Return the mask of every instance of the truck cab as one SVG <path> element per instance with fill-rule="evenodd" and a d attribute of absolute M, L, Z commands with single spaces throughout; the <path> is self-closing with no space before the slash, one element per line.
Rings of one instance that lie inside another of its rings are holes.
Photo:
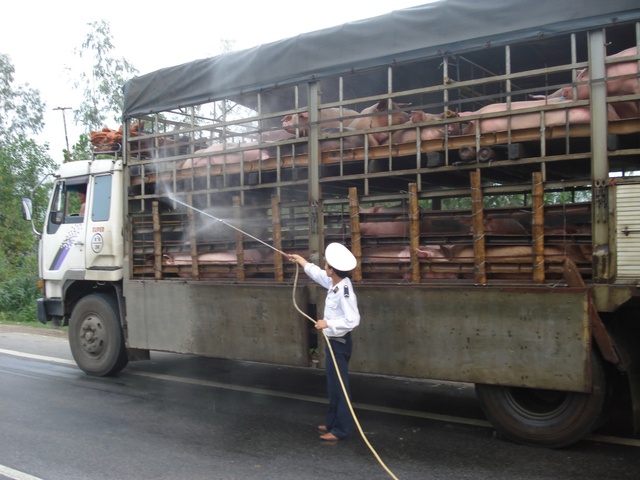
<path fill-rule="evenodd" d="M 122 279 L 123 263 L 122 175 L 122 160 L 88 160 L 64 163 L 58 171 L 44 225 L 39 250 L 39 267 L 44 297 L 38 301 L 37 315 L 39 321 L 46 324 L 49 320 L 58 323 L 71 311 L 74 301 L 91 289 L 113 282 L 118 282 Z"/>

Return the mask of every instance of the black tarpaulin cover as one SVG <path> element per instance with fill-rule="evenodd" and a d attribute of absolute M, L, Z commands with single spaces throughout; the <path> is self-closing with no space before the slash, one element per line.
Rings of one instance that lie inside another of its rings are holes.
<path fill-rule="evenodd" d="M 640 2 L 636 0 L 509 0 L 443 0 L 394 12 L 380 16 L 308 33 L 248 49 L 166 68 L 132 79 L 124 85 L 124 118 L 193 105 L 272 87 L 277 84 L 292 83 L 409 60 L 437 56 L 444 52 L 457 53 L 480 48 L 490 42 L 495 45 L 603 26 L 640 19 Z"/>

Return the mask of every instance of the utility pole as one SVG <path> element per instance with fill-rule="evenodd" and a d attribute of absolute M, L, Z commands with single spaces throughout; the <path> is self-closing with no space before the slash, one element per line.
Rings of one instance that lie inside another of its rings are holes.
<path fill-rule="evenodd" d="M 70 160 L 70 152 L 68 139 L 66 122 L 65 111 L 65 110 L 70 109 L 72 108 L 70 107 L 56 107 L 52 109 L 54 110 L 58 110 L 62 111 L 64 129 L 65 133 L 66 149 L 66 161 L 69 162 Z"/>

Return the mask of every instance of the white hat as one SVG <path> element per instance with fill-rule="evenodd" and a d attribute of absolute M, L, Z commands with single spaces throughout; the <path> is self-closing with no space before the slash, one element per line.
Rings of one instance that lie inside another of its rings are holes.
<path fill-rule="evenodd" d="M 346 247 L 339 243 L 331 243 L 326 247 L 325 254 L 326 261 L 329 265 L 337 270 L 347 272 L 352 270 L 357 266 L 357 261 L 355 257 Z"/>

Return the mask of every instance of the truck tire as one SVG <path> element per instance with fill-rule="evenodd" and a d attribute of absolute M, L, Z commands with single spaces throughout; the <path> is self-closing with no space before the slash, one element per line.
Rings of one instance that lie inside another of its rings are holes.
<path fill-rule="evenodd" d="M 503 438 L 522 444 L 555 448 L 562 448 L 577 442 L 600 425 L 607 402 L 607 388 L 606 375 L 601 359 L 593 353 L 592 362 L 593 388 L 591 393 L 583 393 L 476 384 L 476 393 L 485 415 Z"/>
<path fill-rule="evenodd" d="M 89 375 L 100 376 L 107 376 L 115 374 L 122 370 L 128 363 L 117 303 L 113 297 L 105 294 L 92 294 L 78 301 L 72 312 L 69 324 L 69 341 L 72 354 L 80 369 Z"/>

